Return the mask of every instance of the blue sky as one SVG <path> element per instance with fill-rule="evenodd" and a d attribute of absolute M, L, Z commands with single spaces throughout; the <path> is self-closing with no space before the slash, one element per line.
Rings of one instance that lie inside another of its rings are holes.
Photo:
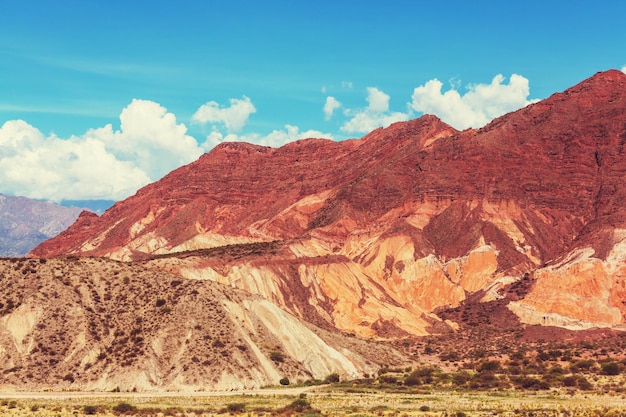
<path fill-rule="evenodd" d="M 274 146 L 305 136 L 323 136 L 337 140 L 362 136 L 371 128 L 433 112 L 456 128 L 477 127 L 494 117 L 573 85 L 599 71 L 626 67 L 626 3 L 619 1 L 517 1 L 501 2 L 345 1 L 341 2 L 253 1 L 56 1 L 0 0 L 0 193 L 48 199 L 123 198 L 141 186 L 194 159 L 223 140 L 243 140 Z"/>

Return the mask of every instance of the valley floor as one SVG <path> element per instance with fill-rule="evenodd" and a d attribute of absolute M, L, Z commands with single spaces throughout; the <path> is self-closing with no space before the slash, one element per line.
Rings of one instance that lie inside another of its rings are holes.
<path fill-rule="evenodd" d="M 626 416 L 626 396 L 556 390 L 545 392 L 511 391 L 475 391 L 419 390 L 409 393 L 394 393 L 371 390 L 362 390 L 328 387 L 308 387 L 306 393 L 301 389 L 269 389 L 246 393 L 217 393 L 213 392 L 195 393 L 94 393 L 72 392 L 22 393 L 0 393 L 0 416 L 76 416 L 93 415 L 104 416 L 121 415 L 144 416 L 222 416 L 240 415 L 248 417 L 261 416 L 348 416 L 355 417 L 374 416 L 378 417 L 443 416 Z"/>

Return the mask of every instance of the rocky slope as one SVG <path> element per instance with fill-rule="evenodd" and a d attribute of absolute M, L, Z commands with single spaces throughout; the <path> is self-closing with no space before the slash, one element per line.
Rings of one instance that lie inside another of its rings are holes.
<path fill-rule="evenodd" d="M 580 329 L 597 326 L 621 328 L 624 324 L 624 246 L 626 215 L 624 205 L 626 162 L 623 156 L 626 139 L 626 73 L 609 70 L 538 103 L 497 119 L 482 129 L 459 132 L 430 116 L 376 130 L 363 138 L 338 143 L 314 139 L 295 142 L 278 149 L 239 143 L 224 143 L 191 164 L 177 170 L 99 216 L 83 215 L 68 231 L 36 248 L 32 255 L 49 257 L 69 253 L 143 261 L 148 267 L 167 270 L 191 279 L 216 281 L 260 295 L 305 320 L 364 336 L 394 337 L 406 335 L 421 335 L 456 327 L 454 320 L 445 321 L 434 312 L 457 306 L 471 294 L 484 293 L 487 300 L 499 297 L 499 290 L 529 273 L 534 283 L 525 297 L 507 304 L 522 322 Z"/>
<path fill-rule="evenodd" d="M 74 223 L 82 210 L 74 207 L 62 207 L 58 205 L 46 202 L 34 200 L 23 197 L 13 197 L 0 194 L 0 256 L 23 256 L 42 242 L 56 235 Z"/>
<path fill-rule="evenodd" d="M 79 258 L 40 260 L 14 259 L 0 261 L 0 387 L 26 389 L 112 390 L 118 387 L 123 390 L 227 390 L 277 385 L 284 376 L 293 382 L 324 378 L 332 373 L 353 377 L 376 371 L 381 364 L 403 362 L 403 357 L 389 348 L 328 332 L 302 322 L 266 300 L 207 281 L 182 280 L 178 276 L 105 259 Z"/>

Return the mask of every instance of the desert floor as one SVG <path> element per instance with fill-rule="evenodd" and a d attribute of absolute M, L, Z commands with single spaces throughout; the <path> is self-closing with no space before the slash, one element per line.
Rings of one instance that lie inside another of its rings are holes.
<path fill-rule="evenodd" d="M 379 417 L 440 416 L 626 416 L 626 396 L 593 394 L 584 392 L 570 393 L 563 391 L 536 392 L 496 391 L 483 392 L 429 391 L 417 391 L 410 393 L 396 393 L 350 390 L 334 390 L 330 387 L 305 387 L 303 388 L 269 389 L 248 392 L 136 393 L 49 392 L 26 393 L 22 392 L 0 392 L 0 416 L 82 416 L 86 415 L 191 416 L 243 415 L 247 417 L 260 416 L 301 415 L 350 416 L 354 417 L 375 416 Z"/>

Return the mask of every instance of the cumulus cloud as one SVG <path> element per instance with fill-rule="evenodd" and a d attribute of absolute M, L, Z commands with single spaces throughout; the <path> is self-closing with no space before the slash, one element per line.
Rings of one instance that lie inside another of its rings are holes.
<path fill-rule="evenodd" d="M 374 87 L 367 87 L 368 95 L 367 99 L 368 105 L 368 109 L 374 112 L 384 112 L 388 111 L 389 107 L 389 102 L 390 96 L 381 91 Z"/>
<path fill-rule="evenodd" d="M 244 134 L 238 133 L 246 124 L 250 114 L 255 113 L 256 109 L 249 98 L 244 96 L 242 100 L 230 99 L 230 107 L 220 107 L 218 103 L 214 101 L 209 102 L 204 105 L 193 115 L 192 120 L 198 122 L 208 124 L 211 130 L 202 146 L 205 151 L 209 151 L 217 145 L 223 142 L 246 142 L 264 146 L 278 147 L 293 141 L 306 138 L 327 138 L 332 139 L 332 135 L 315 130 L 300 131 L 298 126 L 286 124 L 283 129 L 274 130 L 268 134 L 250 133 Z M 336 108 L 342 104 L 332 97 L 328 97 L 324 106 L 324 113 L 330 117 Z M 325 86 L 321 89 L 325 92 Z"/>
<path fill-rule="evenodd" d="M 357 110 L 351 109 L 345 109 L 344 114 L 350 118 L 341 128 L 342 131 L 348 133 L 367 133 L 379 127 L 386 127 L 395 122 L 408 120 L 408 114 L 400 112 L 389 112 L 389 102 L 390 96 L 375 87 L 367 87 L 368 94 L 366 99 L 369 105 L 364 109 Z"/>
<path fill-rule="evenodd" d="M 333 139 L 332 135 L 315 130 L 300 131 L 299 127 L 287 124 L 283 129 L 278 130 L 274 130 L 270 133 L 266 135 L 262 135 L 255 133 L 244 135 L 239 135 L 231 133 L 225 135 L 215 130 L 208 135 L 204 144 L 205 149 L 209 150 L 215 146 L 223 142 L 247 142 L 265 146 L 278 147 L 290 142 L 301 139 L 314 138 L 320 138 Z"/>
<path fill-rule="evenodd" d="M 325 116 L 325 120 L 330 120 L 335 110 L 342 106 L 341 105 L 341 104 L 338 100 L 331 96 L 328 96 L 324 105 L 323 109 Z"/>
<path fill-rule="evenodd" d="M 157 103 L 141 100 L 134 100 L 120 114 L 120 130 L 113 130 L 112 125 L 90 130 L 83 135 L 63 139 L 53 135 L 45 136 L 36 128 L 21 120 L 6 121 L 0 130 L 0 182 L 3 186 L 2 192 L 34 198 L 58 201 L 62 199 L 122 199 L 132 194 L 139 188 L 160 177 L 175 168 L 198 158 L 203 151 L 194 138 L 186 134 L 187 130 L 184 124 L 177 123 L 175 116 Z"/>
<path fill-rule="evenodd" d="M 192 117 L 192 121 L 203 123 L 219 123 L 224 125 L 229 132 L 239 132 L 243 127 L 251 114 L 256 112 L 256 108 L 248 97 L 245 96 L 241 99 L 230 99 L 230 107 L 221 107 L 217 102 L 213 101 L 208 102 L 200 107 Z"/>
<path fill-rule="evenodd" d="M 46 137 L 38 130 L 21 119 L 5 122 L 0 131 L 0 144 L 0 182 L 3 186 L 2 192 L 34 198 L 58 201 L 62 199 L 121 199 L 131 194 L 138 188 L 148 183 L 150 179 L 147 174 L 130 162 L 120 161 L 106 149 L 104 143 L 98 140 L 74 137 L 64 140 L 53 135 Z"/>
<path fill-rule="evenodd" d="M 622 72 L 626 74 L 626 65 L 624 65 L 621 69 Z"/>
<path fill-rule="evenodd" d="M 442 93 L 441 89 L 443 85 L 439 80 L 433 79 L 414 89 L 410 106 L 414 111 L 434 114 L 447 123 L 458 129 L 464 129 L 470 127 L 481 127 L 493 119 L 511 111 L 516 110 L 537 100 L 529 100 L 529 81 L 521 75 L 513 74 L 510 78 L 508 85 L 504 83 L 505 78 L 501 75 L 496 75 L 490 84 L 477 84 L 468 86 L 468 91 L 461 95 L 455 88 Z"/>
<path fill-rule="evenodd" d="M 131 161 L 147 174 L 150 179 L 155 180 L 172 170 L 197 158 L 203 152 L 194 138 L 188 135 L 186 126 L 177 122 L 174 114 L 170 113 L 163 107 L 155 102 L 136 99 L 122 111 L 120 118 L 120 131 L 113 131 L 111 124 L 102 128 L 90 130 L 83 136 L 103 142 L 108 150 L 120 161 Z"/>

